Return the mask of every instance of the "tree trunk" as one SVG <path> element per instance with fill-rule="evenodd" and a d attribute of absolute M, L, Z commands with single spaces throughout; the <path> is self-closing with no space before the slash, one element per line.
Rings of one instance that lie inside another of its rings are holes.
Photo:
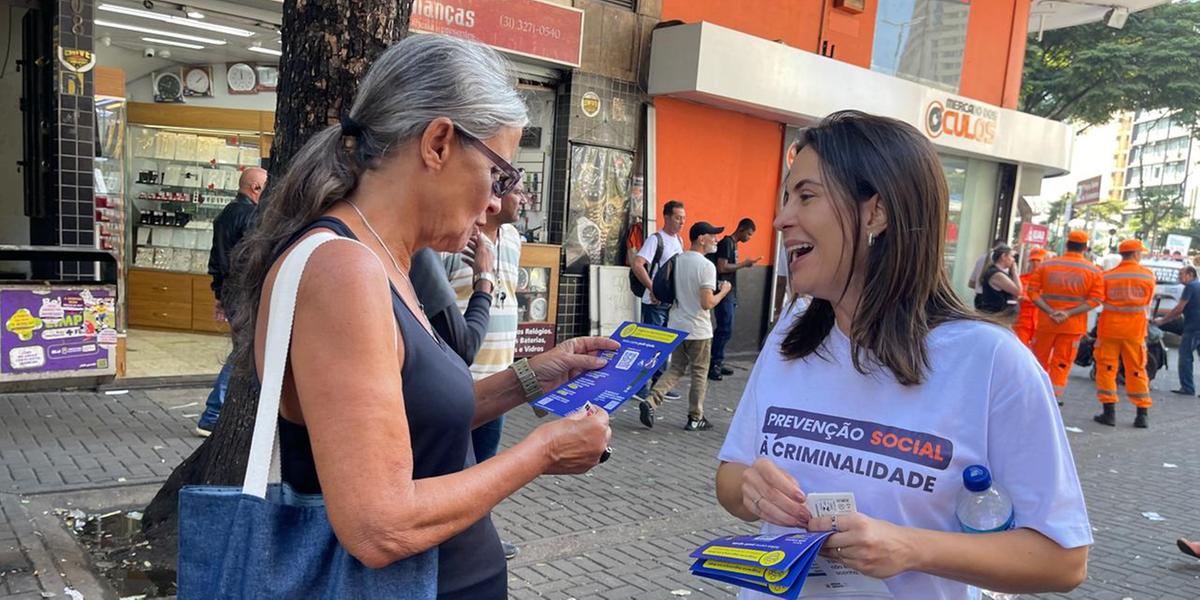
<path fill-rule="evenodd" d="M 275 131 L 270 178 L 281 180 L 292 157 L 311 136 L 334 122 L 352 104 L 361 78 L 378 55 L 407 34 L 413 0 L 286 0 L 283 6 L 282 47 L 277 98 Z M 176 468 L 144 512 L 143 531 L 159 548 L 175 548 L 176 516 L 179 489 L 185 485 L 199 484 L 240 486 L 243 480 L 257 405 L 257 385 L 236 375 L 230 382 L 222 412 L 212 436 Z M 270 202 L 270 187 L 263 202 Z"/>

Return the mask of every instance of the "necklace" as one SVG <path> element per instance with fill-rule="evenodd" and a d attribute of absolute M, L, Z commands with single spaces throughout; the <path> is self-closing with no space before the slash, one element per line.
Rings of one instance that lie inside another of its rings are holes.
<path fill-rule="evenodd" d="M 358 215 L 367 229 L 381 246 L 395 269 L 403 278 L 415 294 L 415 288 L 408 274 L 400 266 L 397 260 L 387 245 L 382 238 L 371 225 L 363 213 L 354 203 L 347 200 L 346 202 Z M 424 311 L 423 304 L 418 299 L 418 303 L 423 315 Z"/>

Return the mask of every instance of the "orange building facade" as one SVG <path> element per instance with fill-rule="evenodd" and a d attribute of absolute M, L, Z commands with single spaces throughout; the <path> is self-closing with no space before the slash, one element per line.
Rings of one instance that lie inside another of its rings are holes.
<path fill-rule="evenodd" d="M 755 350 L 777 311 L 784 281 L 776 269 L 777 239 L 771 225 L 778 204 L 784 152 L 797 129 L 839 109 L 855 109 L 896 117 L 922 129 L 939 149 L 952 195 L 946 264 L 961 295 L 970 296 L 966 283 L 975 261 L 996 237 L 1009 237 L 1016 224 L 1012 222 L 1014 198 L 1037 193 L 1044 175 L 1066 172 L 1070 151 L 1070 133 L 1065 125 L 1016 112 L 1030 11 L 1030 0 L 903 0 L 886 3 L 825 0 L 662 0 L 662 22 L 651 43 L 649 86 L 653 101 L 648 219 L 653 223 L 665 201 L 684 200 L 690 221 L 705 220 L 732 228 L 744 216 L 758 223 L 758 235 L 738 249 L 741 257 L 765 257 L 761 266 L 739 273 L 738 331 L 759 333 L 734 339 L 730 351 Z"/>

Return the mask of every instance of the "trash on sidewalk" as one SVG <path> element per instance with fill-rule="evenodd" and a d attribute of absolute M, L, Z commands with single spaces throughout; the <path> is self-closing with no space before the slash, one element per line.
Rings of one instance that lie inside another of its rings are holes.
<path fill-rule="evenodd" d="M 1141 512 L 1142 516 L 1151 521 L 1165 521 L 1166 519 L 1156 512 Z"/>
<path fill-rule="evenodd" d="M 691 591 L 686 589 L 677 589 L 670 592 L 673 596 L 689 596 L 691 593 Z"/>
<path fill-rule="evenodd" d="M 85 600 L 85 596 L 80 592 L 71 587 L 64 587 L 64 594 L 72 600 Z"/>
<path fill-rule="evenodd" d="M 186 408 L 199 405 L 199 402 L 191 402 L 186 404 L 170 407 L 169 411 L 170 410 L 174 410 Z"/>
<path fill-rule="evenodd" d="M 1163 463 L 1163 468 L 1178 468 L 1178 464 L 1168 463 Z"/>
<path fill-rule="evenodd" d="M 1076 427 L 1071 426 L 1067 426 L 1063 428 L 1068 432 L 1077 433 L 1083 433 L 1084 431 L 1083 429 Z"/>
<path fill-rule="evenodd" d="M 105 394 L 111 396 L 121 395 L 125 395 L 129 393 L 129 390 L 109 390 L 104 392 Z"/>

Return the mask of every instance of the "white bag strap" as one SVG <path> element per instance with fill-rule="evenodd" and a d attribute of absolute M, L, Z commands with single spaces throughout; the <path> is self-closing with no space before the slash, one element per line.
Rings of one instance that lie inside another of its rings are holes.
<path fill-rule="evenodd" d="M 283 380 L 288 357 L 297 293 L 304 269 L 313 252 L 323 243 L 337 239 L 346 239 L 329 232 L 319 232 L 304 239 L 296 245 L 284 261 L 276 277 L 270 300 L 269 319 L 264 352 L 264 369 L 249 456 L 242 493 L 265 499 L 268 481 L 279 482 L 279 455 L 277 423 Z"/>

